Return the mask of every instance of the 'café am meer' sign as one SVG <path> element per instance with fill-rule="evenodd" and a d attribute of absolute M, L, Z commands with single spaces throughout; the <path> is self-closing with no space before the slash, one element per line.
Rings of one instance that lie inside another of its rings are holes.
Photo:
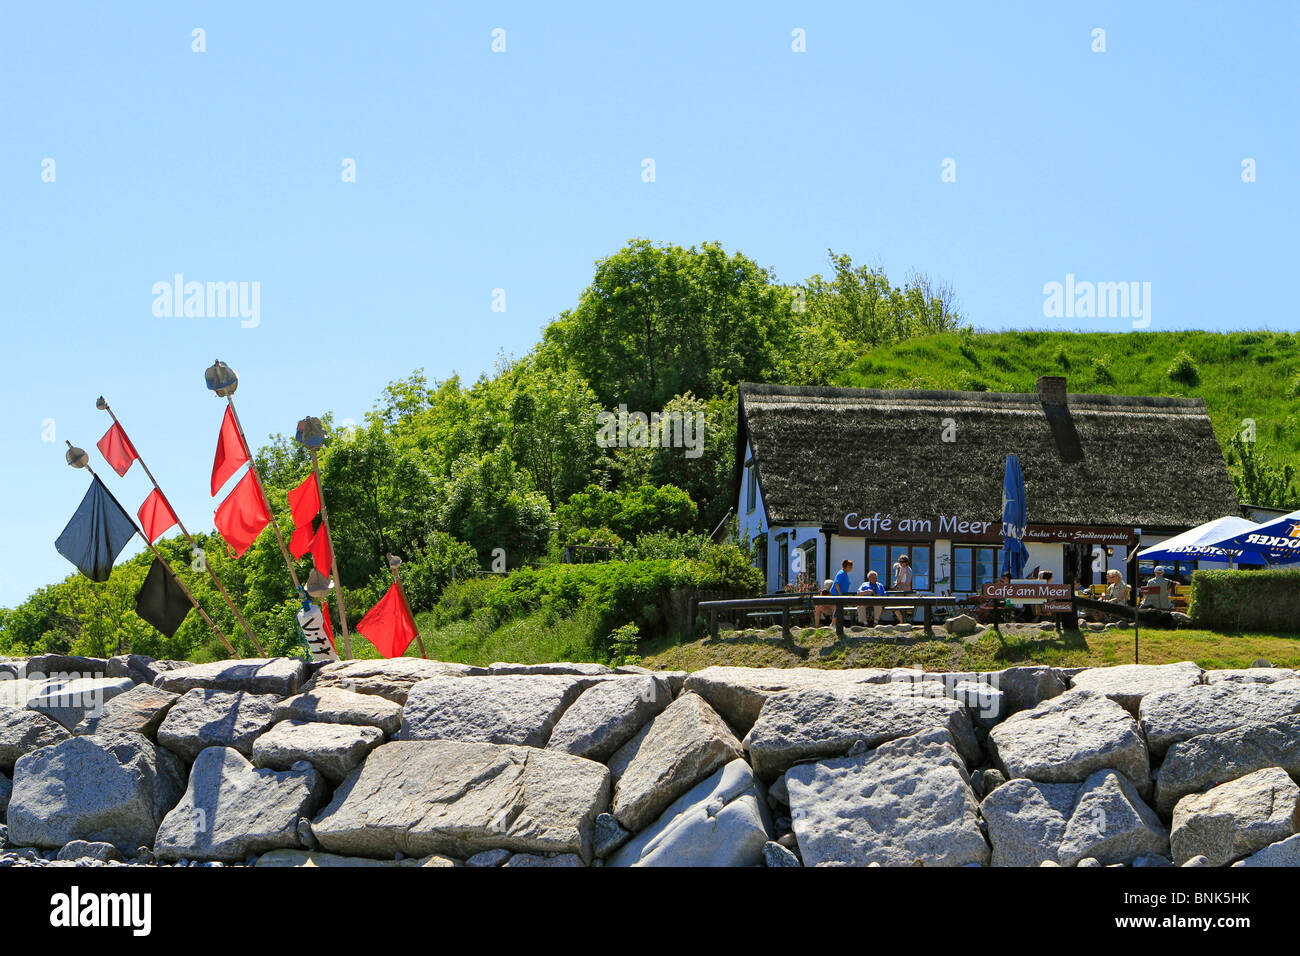
<path fill-rule="evenodd" d="M 1071 608 L 1071 599 L 1070 586 L 1066 584 L 1056 584 L 1037 579 L 1019 579 L 1008 582 L 997 581 L 989 583 L 984 586 L 981 593 L 984 598 L 1009 601 L 1016 605 L 1035 604 L 1045 604 L 1047 612 L 1068 612 Z"/>
<path fill-rule="evenodd" d="M 967 519 L 945 515 L 923 517 L 897 516 L 886 513 L 865 514 L 851 511 L 842 517 L 838 530 L 839 535 L 875 538 L 881 540 L 908 540 L 1001 541 L 1001 521 Z M 1128 545 L 1135 536 L 1132 529 L 1120 527 L 1046 525 L 1029 524 L 1024 537 L 1025 542 L 1068 542 L 1098 545 Z"/>

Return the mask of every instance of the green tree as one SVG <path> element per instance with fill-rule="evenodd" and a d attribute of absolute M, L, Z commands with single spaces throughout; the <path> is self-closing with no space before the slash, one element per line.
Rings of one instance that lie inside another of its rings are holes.
<path fill-rule="evenodd" d="M 1291 463 L 1279 464 L 1272 460 L 1265 448 L 1257 448 L 1255 443 L 1244 442 L 1240 435 L 1234 434 L 1229 441 L 1225 456 L 1238 498 L 1242 502 L 1270 508 L 1300 509 L 1300 496 L 1295 485 L 1296 471 Z"/>

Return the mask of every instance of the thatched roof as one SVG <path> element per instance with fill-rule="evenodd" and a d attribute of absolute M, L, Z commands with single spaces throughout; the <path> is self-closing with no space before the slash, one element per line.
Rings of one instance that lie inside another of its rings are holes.
<path fill-rule="evenodd" d="M 1030 524 L 1119 525 L 1149 529 L 1183 529 L 1241 510 L 1202 399 L 1069 394 L 1062 406 L 1035 394 L 917 390 L 879 390 L 744 384 L 740 387 L 738 449 L 751 441 L 769 522 L 837 524 L 846 512 L 923 516 L 946 514 L 966 518 L 999 520 L 1005 455 L 1017 453 L 1023 468 Z M 943 442 L 944 419 L 955 423 L 955 441 Z"/>

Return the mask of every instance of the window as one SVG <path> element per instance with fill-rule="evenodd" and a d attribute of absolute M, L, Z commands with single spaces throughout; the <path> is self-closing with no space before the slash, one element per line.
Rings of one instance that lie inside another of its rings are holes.
<path fill-rule="evenodd" d="M 879 580 L 888 590 L 893 586 L 893 567 L 900 557 L 906 555 L 910 558 L 913 571 L 912 589 L 919 591 L 926 591 L 931 589 L 932 557 L 932 546 L 928 544 L 892 543 L 867 543 L 867 571 L 876 571 Z"/>
<path fill-rule="evenodd" d="M 756 504 L 756 475 L 752 458 L 746 465 L 746 505 L 747 513 L 751 513 L 755 510 Z"/>
<path fill-rule="evenodd" d="M 788 538 L 784 533 L 780 538 L 778 544 L 778 585 L 783 588 L 788 584 L 789 580 L 790 565 L 789 558 L 789 545 Z"/>
<path fill-rule="evenodd" d="M 997 560 L 999 548 L 991 547 L 953 546 L 953 580 L 952 591 L 957 592 L 979 592 L 985 584 L 992 582 L 997 578 Z"/>
<path fill-rule="evenodd" d="M 805 580 L 816 582 L 816 590 L 820 591 L 821 580 L 818 576 L 819 572 L 817 560 L 818 552 L 818 543 L 815 537 L 799 545 L 795 557 L 797 565 L 793 570 Z"/>

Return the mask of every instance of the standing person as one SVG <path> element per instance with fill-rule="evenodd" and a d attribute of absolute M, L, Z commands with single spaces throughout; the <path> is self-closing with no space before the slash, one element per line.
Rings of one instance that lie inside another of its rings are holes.
<path fill-rule="evenodd" d="M 837 574 L 834 580 L 831 593 L 838 595 L 847 595 L 853 592 L 850 579 L 850 574 L 853 568 L 853 562 L 849 559 L 845 559 L 842 563 L 841 569 Z"/>
<path fill-rule="evenodd" d="M 911 560 L 909 555 L 903 554 L 893 566 L 893 584 L 892 591 L 906 593 L 912 593 L 913 570 L 911 566 Z M 899 625 L 910 622 L 903 618 L 902 610 L 895 611 Z"/>
<path fill-rule="evenodd" d="M 867 579 L 858 589 L 858 593 L 874 596 L 886 596 L 886 589 L 878 580 L 877 571 L 872 570 L 868 572 Z M 880 605 L 859 605 L 858 610 L 860 622 L 866 626 L 874 626 L 880 616 L 883 609 Z"/>

